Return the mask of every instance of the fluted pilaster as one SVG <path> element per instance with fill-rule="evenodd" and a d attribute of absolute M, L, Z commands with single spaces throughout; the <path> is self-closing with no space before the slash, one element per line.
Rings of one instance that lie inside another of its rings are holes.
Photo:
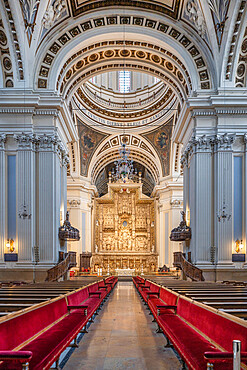
<path fill-rule="evenodd" d="M 17 228 L 18 242 L 18 261 L 22 263 L 32 262 L 32 248 L 34 247 L 35 235 L 35 198 L 34 194 L 35 174 L 34 159 L 35 161 L 35 136 L 32 134 L 24 134 L 16 135 L 14 137 L 18 145 L 17 152 L 17 204 Z"/>
<path fill-rule="evenodd" d="M 5 233 L 6 227 L 6 216 L 5 218 L 6 212 L 6 166 L 5 149 L 6 135 L 2 134 L 4 135 L 0 135 L 0 263 L 4 261 L 4 250 L 6 237 Z"/>

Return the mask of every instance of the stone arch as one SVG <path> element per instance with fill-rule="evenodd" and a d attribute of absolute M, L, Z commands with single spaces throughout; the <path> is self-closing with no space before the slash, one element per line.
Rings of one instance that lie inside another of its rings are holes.
<path fill-rule="evenodd" d="M 162 172 L 162 167 L 160 161 L 153 148 L 147 140 L 140 135 L 132 134 L 123 134 L 112 135 L 103 141 L 94 154 L 91 160 L 88 171 L 88 175 L 92 178 L 92 183 L 94 183 L 98 175 L 105 166 L 115 160 L 118 155 L 121 142 L 123 137 L 128 138 L 126 143 L 131 151 L 131 158 L 136 161 L 144 165 L 150 172 L 152 174 L 155 181 L 157 184 L 159 181 L 160 175 Z"/>
<path fill-rule="evenodd" d="M 130 23 L 125 25 L 126 32 L 129 32 L 128 39 L 132 40 L 129 35 L 133 35 L 133 40 L 143 41 L 143 36 L 147 37 L 147 44 L 152 44 L 151 40 L 155 38 L 160 40 L 160 46 L 154 45 L 154 52 L 158 48 L 172 52 L 172 48 L 179 62 L 184 64 L 189 72 L 192 83 L 192 90 L 196 90 L 200 89 L 207 90 L 214 87 L 215 75 L 215 66 L 213 65 L 212 56 L 209 50 L 205 45 L 195 43 L 190 35 L 166 18 L 158 20 L 156 19 L 149 19 L 145 16 L 143 21 L 139 26 L 136 22 L 134 15 L 130 16 Z M 109 40 L 109 32 L 115 36 L 115 40 L 120 39 L 119 34 L 121 32 L 116 25 L 121 24 L 121 16 L 117 15 L 115 24 L 108 23 L 110 18 L 105 13 L 101 24 L 97 24 L 99 19 L 81 17 L 76 24 L 65 29 L 62 34 L 50 34 L 50 41 L 46 49 L 42 49 L 42 43 L 37 54 L 35 86 L 40 89 L 55 89 L 55 85 L 58 75 L 58 70 L 62 69 L 62 64 L 71 58 L 73 54 L 79 52 L 80 44 L 86 45 L 89 49 L 93 44 L 96 37 L 102 41 Z M 192 75 L 196 76 L 193 81 Z M 158 63 L 153 62 L 154 66 Z M 212 73 L 208 72 L 210 68 Z M 113 36 L 110 41 L 113 41 Z"/>

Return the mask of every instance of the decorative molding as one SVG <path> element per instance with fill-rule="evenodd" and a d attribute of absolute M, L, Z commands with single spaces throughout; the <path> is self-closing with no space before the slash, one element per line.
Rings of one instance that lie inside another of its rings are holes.
<path fill-rule="evenodd" d="M 1 17 L 0 20 L 0 58 L 2 67 L 3 75 L 3 87 L 14 87 L 14 83 L 13 66 L 10 53 L 8 39 L 6 35 L 6 33 Z"/>
<path fill-rule="evenodd" d="M 228 54 L 228 58 L 226 67 L 225 76 L 226 80 L 230 80 L 232 74 L 234 61 L 236 52 L 236 50 L 238 43 L 237 41 L 240 29 L 240 27 L 245 8 L 246 6 L 247 0 L 242 0 L 239 7 L 239 10 L 236 16 L 235 21 L 235 26 L 233 32 L 230 46 Z"/>
<path fill-rule="evenodd" d="M 227 150 L 231 149 L 237 135 L 233 134 L 226 133 L 221 135 L 204 135 L 197 137 L 194 135 L 188 143 L 181 157 L 180 163 L 182 168 L 189 166 L 190 160 L 193 155 L 200 152 L 206 152 L 211 153 L 212 151 Z"/>
<path fill-rule="evenodd" d="M 81 204 L 81 200 L 79 199 L 68 199 L 68 201 L 67 201 L 70 206 L 71 207 L 75 208 L 79 208 L 79 207 Z"/>
<path fill-rule="evenodd" d="M 18 149 L 32 149 L 32 144 L 36 144 L 37 138 L 33 133 L 26 133 L 22 132 L 21 134 L 16 134 L 15 133 L 14 138 L 18 144 Z"/>
<path fill-rule="evenodd" d="M 33 114 L 34 112 L 34 108 L 14 108 L 10 107 L 12 108 L 0 108 L 0 113 L 3 114 Z"/>
<path fill-rule="evenodd" d="M 215 30 L 218 44 L 220 47 L 222 40 L 222 38 L 225 26 L 225 23 L 228 18 L 227 14 L 230 2 L 230 0 L 207 0 L 208 5 L 211 11 L 213 20 L 215 26 Z"/>
<path fill-rule="evenodd" d="M 235 85 L 237 87 L 246 87 L 246 79 L 247 59 L 247 27 L 246 27 L 245 31 L 241 45 L 240 52 L 239 56 L 237 70 L 236 68 Z"/>
<path fill-rule="evenodd" d="M 49 136 L 46 134 L 43 135 L 38 137 L 36 141 L 36 142 L 39 146 L 40 149 L 51 150 L 53 149 L 58 142 L 58 138 L 57 135 L 49 135 Z"/>
<path fill-rule="evenodd" d="M 19 0 L 20 2 L 21 7 L 24 20 L 24 23 L 27 36 L 29 44 L 29 46 L 31 45 L 32 37 L 34 31 L 35 23 L 39 6 L 40 4 L 40 0 Z"/>
<path fill-rule="evenodd" d="M 232 144 L 234 143 L 236 136 L 235 134 L 230 134 L 226 133 L 222 135 L 216 135 L 212 141 L 212 144 L 215 145 L 216 145 L 216 150 L 221 149 L 232 149 Z"/>
<path fill-rule="evenodd" d="M 126 0 L 118 0 L 116 3 L 116 0 L 93 0 L 88 2 L 84 1 L 70 0 L 72 11 L 73 16 L 75 17 L 89 11 L 107 7 L 111 8 L 115 6 L 123 6 L 127 8 L 142 9 L 150 11 L 158 12 L 159 13 L 164 14 L 174 19 L 178 19 L 179 13 L 180 4 L 180 0 L 176 0 L 172 1 L 172 5 L 168 4 L 164 1 L 156 2 L 148 1 Z M 130 20 L 130 15 L 121 17 L 121 24 L 129 24 Z M 135 17 L 138 25 L 140 22 L 139 17 Z M 102 25 L 101 23 L 96 24 L 98 27 Z M 147 26 L 152 28 L 152 24 Z"/>
<path fill-rule="evenodd" d="M 227 108 L 219 108 L 200 110 L 193 110 L 191 114 L 192 117 L 203 116 L 209 116 L 226 115 L 230 115 L 228 114 L 235 115 L 246 115 L 247 113 L 247 108 L 241 108 L 237 107 L 235 108 L 231 108 L 225 107 Z"/>
<path fill-rule="evenodd" d="M 122 111 L 120 114 L 118 111 L 114 112 L 113 110 L 107 109 L 101 105 L 95 102 L 84 94 L 80 87 L 77 91 L 78 96 L 81 100 L 81 103 L 90 109 L 90 113 L 92 112 L 94 115 L 96 111 L 100 116 L 105 117 L 107 121 L 110 119 L 120 119 L 125 121 L 131 119 L 135 120 L 145 120 L 144 116 L 150 116 L 150 114 L 155 112 L 156 116 L 161 110 L 165 109 L 169 110 L 169 105 L 171 105 L 174 95 L 173 90 L 170 88 L 167 89 L 159 100 L 152 104 L 141 110 L 136 111 L 136 110 L 126 112 Z M 122 128 L 122 122 L 118 124 L 118 123 L 114 121 L 115 125 L 113 126 L 115 127 L 120 125 Z M 142 121 L 138 124 L 143 127 Z M 152 118 L 151 120 L 152 124 L 154 121 Z M 126 126 L 129 124 L 126 122 Z M 131 128 L 133 127 L 131 124 Z"/>
<path fill-rule="evenodd" d="M 183 204 L 183 201 L 179 199 L 171 199 L 170 202 L 171 207 L 174 208 L 181 208 Z"/>
<path fill-rule="evenodd" d="M 90 48 L 83 49 L 72 56 L 63 66 L 59 74 L 56 87 L 62 95 L 66 86 L 70 85 L 66 94 L 66 98 L 71 90 L 75 88 L 86 76 L 87 80 L 91 74 L 102 72 L 109 68 L 115 68 L 120 69 L 123 65 L 123 61 L 119 62 L 119 58 L 124 58 L 126 68 L 142 70 L 146 73 L 149 71 L 172 86 L 183 101 L 183 96 L 180 91 L 182 86 L 184 95 L 189 93 L 192 88 L 192 83 L 188 71 L 182 62 L 173 54 L 152 44 L 143 43 L 131 41 L 115 41 L 108 44 L 111 49 L 106 49 L 106 43 L 91 45 L 102 49 L 97 51 Z M 209 79 L 208 72 L 204 70 L 199 72 L 198 78 L 202 81 Z M 98 60 L 108 62 L 108 65 L 98 66 Z M 86 72 L 81 75 L 71 83 L 75 76 L 84 71 L 86 68 Z M 44 77 L 43 65 L 41 66 L 40 75 Z M 150 68 L 142 64 L 145 61 L 152 66 Z M 166 73 L 166 74 L 156 69 L 161 67 Z M 72 66 L 71 61 L 75 58 L 77 58 Z M 84 58 L 77 59 L 82 53 Z M 38 84 L 41 89 L 44 83 Z M 92 67 L 91 71 L 87 68 L 91 65 Z M 170 76 L 176 79 L 176 84 L 174 81 Z M 44 76 L 48 77 L 48 71 Z M 139 46 L 143 46 L 140 51 Z M 149 49 L 153 49 L 151 54 Z M 47 72 L 49 68 L 45 66 Z M 86 51 L 90 51 L 87 55 Z M 161 54 L 157 54 L 158 50 Z M 47 79 L 45 84 L 47 87 Z M 95 66 L 97 63 L 97 69 Z"/>
<path fill-rule="evenodd" d="M 153 28 L 176 40 L 184 48 L 185 48 L 193 59 L 197 70 L 198 70 L 198 79 L 201 84 L 201 89 L 209 89 L 212 85 L 208 70 L 204 59 L 200 52 L 191 39 L 179 31 L 173 26 L 169 26 L 155 20 L 148 19 L 148 20 L 142 17 L 128 16 L 129 22 L 124 23 L 126 26 L 131 25 Z M 57 54 L 61 52 L 62 48 L 79 35 L 88 30 L 99 27 L 99 18 L 94 19 L 90 19 L 84 23 L 75 25 L 70 29 L 64 33 L 64 35 L 56 39 L 46 50 L 40 66 L 37 84 L 38 88 L 47 88 L 47 79 L 52 65 Z M 122 17 L 106 16 L 100 19 L 100 27 L 104 26 L 108 27 L 112 25 L 121 24 Z M 90 45 L 90 46 L 81 50 L 69 59 L 69 64 L 76 57 L 83 55 L 88 51 L 100 46 L 105 46 L 109 44 L 106 40 L 105 42 L 96 44 L 97 46 Z M 168 52 L 156 45 L 153 45 L 149 43 L 141 42 L 125 41 L 126 45 L 138 45 L 142 47 L 147 46 L 145 47 L 153 48 L 158 51 L 159 50 L 164 53 Z M 118 47 L 124 41 L 117 41 Z M 78 70 L 78 67 L 81 61 L 79 61 L 76 69 Z M 182 66 L 181 60 L 178 65 Z M 173 60 L 177 60 L 176 55 Z M 65 67 L 64 66 L 62 70 L 63 72 Z M 108 57 L 110 57 L 111 50 Z M 189 85 L 191 83 L 188 79 Z"/>
<path fill-rule="evenodd" d="M 20 80 L 23 80 L 24 78 L 24 73 L 22 57 L 19 44 L 18 38 L 16 30 L 15 25 L 12 14 L 11 8 L 9 4 L 9 0 L 3 0 L 5 5 L 5 8 L 7 15 L 8 18 L 13 40 L 13 44 L 15 47 L 16 56 L 17 66 L 17 72 L 19 75 Z"/>
<path fill-rule="evenodd" d="M 7 139 L 7 138 L 6 134 L 0 134 L 0 149 L 4 149 L 4 144 L 6 143 Z"/>
<path fill-rule="evenodd" d="M 66 8 L 66 5 L 65 0 L 55 0 L 54 2 L 49 5 L 44 15 L 42 22 L 44 28 L 48 30 L 53 27 L 54 23 L 62 17 L 63 12 Z"/>
<path fill-rule="evenodd" d="M 201 9 L 199 3 L 195 0 L 187 0 L 187 2 L 185 8 L 191 22 L 193 23 L 199 34 L 202 38 L 205 38 L 206 32 L 206 23 Z"/>

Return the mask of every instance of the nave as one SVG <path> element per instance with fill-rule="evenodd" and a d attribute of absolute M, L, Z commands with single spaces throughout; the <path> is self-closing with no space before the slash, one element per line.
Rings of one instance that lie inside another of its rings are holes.
<path fill-rule="evenodd" d="M 157 327 L 152 321 L 153 317 L 142 303 L 136 291 L 132 282 L 123 282 L 119 281 L 109 299 L 88 330 L 88 334 L 85 334 L 79 344 L 79 348 L 75 350 L 67 362 L 63 369 L 68 370 L 81 369 L 100 370 L 102 369 L 107 370 L 116 369 L 125 370 L 129 369 L 142 370 L 157 370 L 162 369 L 171 370 L 180 369 L 181 365 L 172 348 L 163 348 L 166 344 L 166 340 L 163 334 L 155 332 Z"/>

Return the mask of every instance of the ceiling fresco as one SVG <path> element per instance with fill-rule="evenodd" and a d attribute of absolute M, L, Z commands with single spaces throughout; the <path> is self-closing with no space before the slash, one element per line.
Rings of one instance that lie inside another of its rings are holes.
<path fill-rule="evenodd" d="M 78 132 L 79 137 L 80 159 L 80 174 L 83 176 L 87 176 L 88 168 L 91 159 L 94 152 L 98 146 L 103 140 L 103 139 L 107 137 L 107 135 L 99 132 L 90 128 L 77 118 Z"/>
<path fill-rule="evenodd" d="M 161 161 L 163 173 L 163 176 L 168 176 L 170 172 L 170 159 L 171 143 L 171 139 L 173 124 L 173 117 L 161 127 L 147 134 L 143 134 L 142 136 L 144 137 L 153 145 L 157 152 Z"/>
<path fill-rule="evenodd" d="M 72 11 L 73 16 L 75 17 L 89 11 L 98 9 L 103 7 L 122 6 L 126 6 L 136 8 L 140 8 L 154 11 L 162 13 L 171 17 L 174 19 L 177 19 L 179 13 L 179 9 L 181 1 L 179 0 L 171 0 L 149 1 L 123 0 L 104 0 L 100 1 L 96 0 L 70 0 Z"/>

